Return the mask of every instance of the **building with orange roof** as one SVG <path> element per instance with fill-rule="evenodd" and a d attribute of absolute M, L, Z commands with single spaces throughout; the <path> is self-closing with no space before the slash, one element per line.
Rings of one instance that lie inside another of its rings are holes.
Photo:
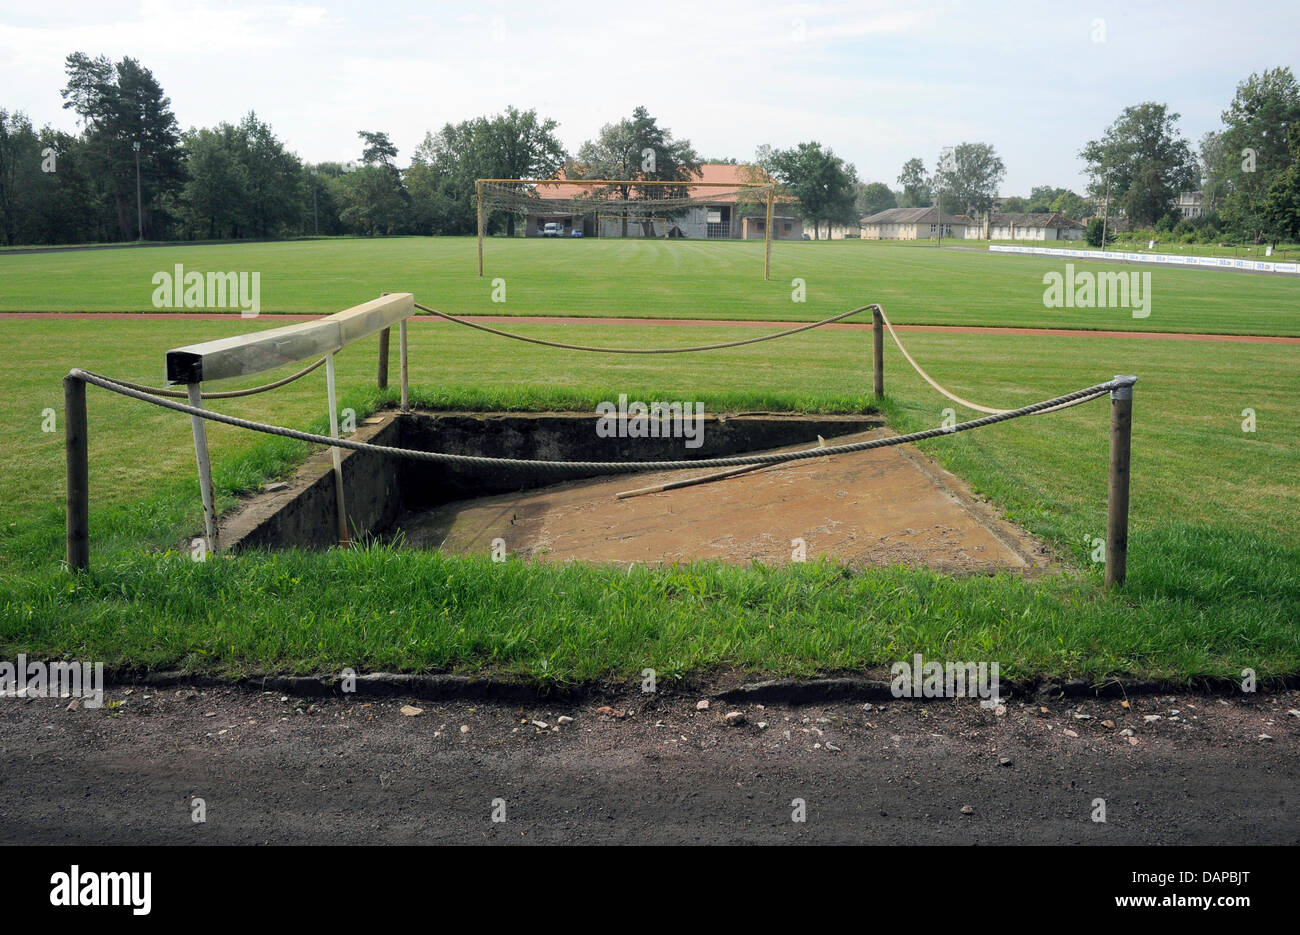
<path fill-rule="evenodd" d="M 766 207 L 741 198 L 743 187 L 756 181 L 771 181 L 766 174 L 752 166 L 723 163 L 701 164 L 699 176 L 686 184 L 685 196 L 692 202 L 656 213 L 652 199 L 647 199 L 644 221 L 624 224 L 621 217 L 607 217 L 599 208 L 599 196 L 589 184 L 577 180 L 567 181 L 562 174 L 555 181 L 535 185 L 532 194 L 546 202 L 528 208 L 524 232 L 527 237 L 543 236 L 547 224 L 562 225 L 560 236 L 594 236 L 661 237 L 700 239 L 765 239 Z M 800 239 L 804 236 L 802 222 L 790 198 L 779 197 L 773 219 L 773 239 Z M 635 201 L 638 194 L 633 186 L 631 195 Z M 658 214 L 654 221 L 647 219 Z"/>

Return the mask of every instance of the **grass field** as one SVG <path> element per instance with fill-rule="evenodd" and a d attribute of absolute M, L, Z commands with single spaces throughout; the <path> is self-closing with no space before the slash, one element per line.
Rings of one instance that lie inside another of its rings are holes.
<path fill-rule="evenodd" d="M 964 246 L 943 247 L 857 241 L 774 243 L 771 282 L 762 280 L 762 243 L 490 239 L 485 246 L 485 278 L 477 278 L 473 238 L 401 238 L 168 247 L 0 256 L 0 311 L 153 311 L 154 274 L 182 264 L 186 270 L 260 272 L 262 311 L 325 314 L 374 298 L 379 291 L 412 291 L 419 301 L 456 314 L 562 315 L 813 321 L 876 300 L 884 303 L 893 321 L 911 323 L 1300 335 L 1300 278 L 1236 272 L 1080 263 L 1081 270 L 1136 269 L 1151 273 L 1151 316 L 1136 320 L 1126 309 L 1045 309 L 1043 273 L 1065 271 L 1062 260 L 990 254 Z M 493 278 L 505 279 L 506 301 L 492 302 Z M 795 278 L 805 283 L 806 302 L 791 301 Z"/>
<path fill-rule="evenodd" d="M 1104 533 L 1107 409 L 1104 401 L 930 442 L 923 447 L 1056 549 L 1066 573 L 1030 581 L 1011 576 L 956 578 L 904 568 L 847 573 L 826 563 L 778 568 L 690 567 L 634 570 L 492 562 L 378 548 L 257 554 L 196 565 L 177 547 L 201 526 L 187 418 L 90 388 L 93 574 L 79 580 L 62 571 L 62 433 L 41 432 L 42 409 L 62 410 L 60 378 L 73 366 L 156 383 L 166 348 L 275 324 L 210 322 L 179 317 L 162 321 L 0 320 L 7 351 L 0 377 L 0 659 L 24 652 L 230 673 L 356 669 L 507 671 L 555 681 L 634 677 L 647 665 L 671 676 L 733 666 L 775 674 L 879 667 L 917 651 L 938 659 L 999 659 L 1005 676 L 1152 674 L 1184 680 L 1253 668 L 1263 676 L 1300 672 L 1300 412 L 1296 346 L 991 335 L 910 334 L 907 345 L 938 380 L 963 396 L 1000 407 L 1027 403 L 1128 372 L 1137 373 L 1129 582 L 1120 594 L 1104 592 L 1084 539 Z M 1155 271 L 1156 303 L 1144 322 L 1101 311 L 1059 322 L 1041 307 L 1041 261 L 851 243 L 779 245 L 773 284 L 760 283 L 760 253 L 743 244 L 599 244 L 600 268 L 558 269 L 553 252 L 595 244 L 493 241 L 484 282 L 471 275 L 472 241 L 402 240 L 166 249 L 209 269 L 263 269 L 263 307 L 271 308 L 271 270 L 296 270 L 294 311 L 334 311 L 388 289 L 461 297 L 433 303 L 450 311 L 814 319 L 882 295 L 897 320 L 1124 328 L 1181 322 L 1176 330 L 1293 333 L 1299 282 L 1202 271 Z M 591 408 L 623 391 L 642 399 L 702 399 L 708 408 L 859 410 L 870 404 L 867 334 L 820 331 L 733 351 L 656 358 L 585 355 L 511 343 L 451 325 L 412 324 L 412 376 L 418 403 L 437 408 Z M 40 310 L 38 282 L 69 284 L 49 292 L 79 311 L 148 308 L 148 280 L 164 250 L 0 257 L 0 306 Z M 210 431 L 223 502 L 296 464 L 306 447 L 214 425 Z M 513 330 L 580 343 L 669 346 L 733 339 L 724 328 L 561 326 L 522 322 Z M 273 394 L 221 403 L 224 412 L 300 427 L 326 424 L 320 372 Z M 921 382 L 891 347 L 884 410 L 896 430 L 933 427 L 948 403 Z M 373 409 L 373 340 L 339 355 L 343 406 Z M 788 279 L 799 265 L 809 269 L 807 305 L 790 303 Z M 510 295 L 504 308 L 485 299 L 492 275 L 506 276 Z M 1187 290 L 1188 303 L 1165 310 L 1161 282 Z M 1025 310 L 1000 310 L 996 297 L 1020 292 Z M 1258 431 L 1241 431 L 1244 408 L 1256 410 Z M 145 301 L 129 304 L 138 278 Z"/>

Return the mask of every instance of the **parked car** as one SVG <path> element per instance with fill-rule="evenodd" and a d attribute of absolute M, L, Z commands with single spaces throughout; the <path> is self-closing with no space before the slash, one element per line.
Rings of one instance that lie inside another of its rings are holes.
<path fill-rule="evenodd" d="M 583 234 L 582 230 L 578 229 L 574 229 L 571 234 L 571 237 L 576 238 L 582 238 Z"/>
<path fill-rule="evenodd" d="M 543 226 L 542 235 L 545 237 L 557 237 L 562 236 L 563 230 L 563 225 L 558 222 L 548 222 Z"/>

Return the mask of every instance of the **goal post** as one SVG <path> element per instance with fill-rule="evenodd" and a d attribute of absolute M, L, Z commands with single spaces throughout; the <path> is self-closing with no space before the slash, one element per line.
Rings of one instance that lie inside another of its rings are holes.
<path fill-rule="evenodd" d="M 524 236 L 554 236 L 555 232 L 607 236 L 601 227 L 613 219 L 618 219 L 620 236 L 627 236 L 623 225 L 642 224 L 643 236 L 659 237 L 658 225 L 663 225 L 665 237 L 675 228 L 682 237 L 705 239 L 756 239 L 757 227 L 762 227 L 764 280 L 770 279 L 773 209 L 779 187 L 772 181 L 734 181 L 557 178 L 479 179 L 475 180 L 478 272 L 483 277 L 483 248 L 495 212 L 513 215 L 516 230 L 522 217 Z"/>

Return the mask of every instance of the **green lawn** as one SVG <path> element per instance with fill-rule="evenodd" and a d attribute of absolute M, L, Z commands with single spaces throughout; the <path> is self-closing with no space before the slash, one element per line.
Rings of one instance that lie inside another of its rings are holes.
<path fill-rule="evenodd" d="M 1171 269 L 1088 263 L 1087 270 L 1126 269 L 1151 273 L 1151 316 L 1137 320 L 1125 309 L 1048 309 L 1043 306 L 1044 272 L 1064 272 L 1064 261 L 1038 257 L 997 255 L 959 245 L 941 248 L 861 241 L 774 243 L 771 281 L 762 281 L 762 244 L 749 242 L 489 239 L 485 247 L 485 277 L 477 278 L 473 238 L 400 238 L 167 247 L 0 256 L 0 311 L 153 311 L 153 275 L 181 263 L 186 270 L 260 272 L 261 311 L 326 314 L 375 297 L 380 291 L 412 291 L 423 302 L 456 314 L 562 315 L 781 320 L 817 320 L 869 302 L 883 301 L 892 319 L 901 323 L 955 324 L 1300 335 L 1300 278 L 1197 269 Z M 505 302 L 492 302 L 493 279 L 505 280 Z M 807 301 L 792 301 L 794 279 L 803 280 Z"/>
<path fill-rule="evenodd" d="M 938 659 L 998 659 L 1008 677 L 1045 673 L 1100 678 L 1125 673 L 1192 679 L 1253 668 L 1263 676 L 1300 672 L 1300 411 L 1300 371 L 1294 346 L 953 334 L 908 334 L 909 348 L 940 382 L 976 401 L 1009 408 L 1130 372 L 1137 373 L 1129 582 L 1121 593 L 1105 593 L 1084 541 L 1104 531 L 1107 407 L 1104 401 L 930 442 L 923 447 L 1056 549 L 1066 573 L 1030 581 L 1011 576 L 957 578 L 900 568 L 842 574 L 836 567 L 615 569 L 490 562 L 376 548 L 320 553 L 250 554 L 200 565 L 175 549 L 201 527 L 188 418 L 90 388 L 93 575 L 79 580 L 62 571 L 62 434 L 39 431 L 43 408 L 62 409 L 60 379 L 70 366 L 156 383 L 166 348 L 275 322 L 220 323 L 179 318 L 165 321 L 0 321 L 8 352 L 0 374 L 0 659 L 27 652 L 221 672 L 355 668 L 499 670 L 550 680 L 633 678 L 647 665 L 671 676 L 731 665 L 774 674 L 878 667 L 917 651 Z M 412 377 L 419 403 L 437 407 L 589 409 L 622 391 L 643 399 L 703 399 L 708 407 L 859 410 L 869 404 L 869 337 L 861 332 L 816 332 L 736 350 L 654 358 L 577 354 L 510 342 L 449 324 L 412 324 Z M 215 425 L 210 430 L 224 505 L 263 478 L 289 471 L 306 447 Z M 515 330 L 580 343 L 674 346 L 732 339 L 734 329 L 565 327 L 523 321 Z M 217 405 L 224 412 L 295 426 L 324 425 L 322 372 L 271 394 Z M 946 405 L 888 349 L 885 410 L 896 430 L 932 427 Z M 341 406 L 375 407 L 373 339 L 340 354 Z M 824 266 L 876 257 L 907 267 L 908 249 L 812 244 Z M 1237 280 L 1234 311 L 1242 320 L 1267 318 L 1274 298 L 1264 277 Z M 967 279 L 964 253 L 939 251 L 911 262 L 911 277 L 936 266 L 954 294 Z M 705 244 L 703 255 L 680 254 L 683 277 L 701 282 L 730 245 Z M 641 315 L 640 290 L 610 288 L 605 311 Z M 519 250 L 520 261 L 577 243 L 491 243 L 489 251 Z M 696 311 L 680 300 L 652 314 L 688 316 Z M 1240 431 L 1244 408 L 1256 410 L 1258 431 Z M 400 255 L 420 240 L 378 242 Z M 972 301 L 985 285 L 964 286 Z"/>

